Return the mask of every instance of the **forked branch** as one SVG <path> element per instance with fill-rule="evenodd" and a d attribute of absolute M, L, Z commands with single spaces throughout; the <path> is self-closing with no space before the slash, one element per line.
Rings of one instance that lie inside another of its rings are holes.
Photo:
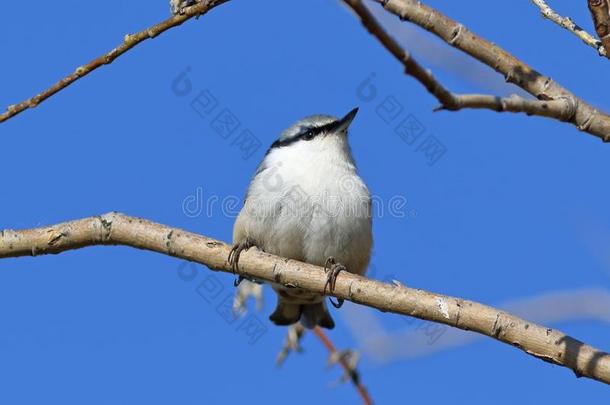
<path fill-rule="evenodd" d="M 474 33 L 459 23 L 417 0 L 374 0 L 387 10 L 400 18 L 411 22 L 438 36 L 450 45 L 459 49 L 502 74 L 508 82 L 515 84 L 536 98 L 535 100 L 527 100 L 517 96 L 502 98 L 486 95 L 457 95 L 450 92 L 428 71 L 424 69 L 393 39 L 387 34 L 360 0 L 342 0 L 356 12 L 365 26 L 405 67 L 406 73 L 414 77 L 428 89 L 441 103 L 440 109 L 455 111 L 465 108 L 484 108 L 496 111 L 517 112 L 547 117 L 573 124 L 580 130 L 596 136 L 606 142 L 610 142 L 610 116 L 596 109 L 550 78 L 541 74 L 503 49 Z"/>

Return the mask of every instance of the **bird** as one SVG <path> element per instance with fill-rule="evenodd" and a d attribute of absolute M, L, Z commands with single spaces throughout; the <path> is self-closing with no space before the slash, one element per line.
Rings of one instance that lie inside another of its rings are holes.
<path fill-rule="evenodd" d="M 332 293 L 337 278 L 341 271 L 365 275 L 370 259 L 373 240 L 372 233 L 371 196 L 367 186 L 358 174 L 348 139 L 348 130 L 358 111 L 356 107 L 342 118 L 326 115 L 313 115 L 303 118 L 283 131 L 276 141 L 272 143 L 258 167 L 248 187 L 243 206 L 235 221 L 233 231 L 233 246 L 227 260 L 237 274 L 240 253 L 253 247 L 268 253 L 324 267 L 327 274 L 327 286 Z M 299 322 L 309 330 L 317 326 L 330 329 L 336 326 L 325 302 L 325 295 L 270 282 L 278 297 L 276 309 L 269 318 L 275 325 L 286 326 Z M 330 301 L 337 309 L 344 303 L 340 298 L 337 302 Z"/>

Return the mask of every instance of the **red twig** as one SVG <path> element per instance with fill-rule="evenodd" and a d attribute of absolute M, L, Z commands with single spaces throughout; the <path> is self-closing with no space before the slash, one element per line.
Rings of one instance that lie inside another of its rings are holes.
<path fill-rule="evenodd" d="M 372 405 L 373 403 L 365 387 L 361 384 L 359 375 L 355 369 L 349 364 L 346 358 L 339 356 L 338 361 L 356 388 L 365 405 Z M 332 342 L 320 327 L 316 326 L 313 331 L 332 356 L 337 354 L 337 350 Z"/>

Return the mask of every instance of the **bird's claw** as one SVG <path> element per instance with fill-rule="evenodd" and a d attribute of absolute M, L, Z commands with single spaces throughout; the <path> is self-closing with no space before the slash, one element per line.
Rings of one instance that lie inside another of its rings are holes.
<path fill-rule="evenodd" d="M 346 271 L 347 269 L 343 264 L 337 263 L 334 257 L 329 257 L 325 263 L 324 269 L 327 274 L 327 280 L 324 287 L 324 293 L 325 295 L 328 287 L 329 291 L 332 292 L 334 291 L 338 274 L 342 271 Z M 341 308 L 345 300 L 338 297 L 337 302 L 333 301 L 332 297 L 328 297 L 330 302 L 335 308 Z"/>
<path fill-rule="evenodd" d="M 227 260 L 231 268 L 234 275 L 239 272 L 239 259 L 242 252 L 247 250 L 255 245 L 250 238 L 246 238 L 244 241 L 234 244 L 230 252 Z M 244 279 L 243 275 L 239 275 L 237 279 L 233 281 L 235 287 L 239 286 Z"/>
<path fill-rule="evenodd" d="M 338 309 L 342 307 L 344 303 L 344 299 L 339 298 L 338 297 L 336 302 L 334 301 L 333 301 L 332 297 L 329 297 L 329 301 L 333 306 L 334 307 Z"/>

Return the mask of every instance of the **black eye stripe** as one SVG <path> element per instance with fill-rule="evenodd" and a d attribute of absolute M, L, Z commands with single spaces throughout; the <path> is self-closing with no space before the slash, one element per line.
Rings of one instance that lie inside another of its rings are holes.
<path fill-rule="evenodd" d="M 306 140 L 310 140 L 314 138 L 316 136 L 323 132 L 323 127 L 308 127 L 310 128 L 305 128 L 297 135 L 297 139 L 298 138 Z"/>
<path fill-rule="evenodd" d="M 317 136 L 331 129 L 336 125 L 338 121 L 333 121 L 329 123 L 321 126 L 303 127 L 299 133 L 295 136 L 291 138 L 282 140 L 276 140 L 271 146 L 267 152 L 267 154 L 273 149 L 282 147 L 290 145 L 301 140 L 308 141 L 312 140 Z"/>

